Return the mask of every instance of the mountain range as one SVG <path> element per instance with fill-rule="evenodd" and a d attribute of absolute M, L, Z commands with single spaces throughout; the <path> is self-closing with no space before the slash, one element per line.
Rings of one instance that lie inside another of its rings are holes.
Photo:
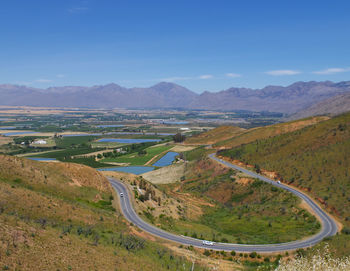
<path fill-rule="evenodd" d="M 198 94 L 182 86 L 173 83 L 163 82 L 147 88 L 125 88 L 113 83 L 111 84 L 88 87 L 78 86 L 52 87 L 45 89 L 34 88 L 25 86 L 13 85 L 5 84 L 0 86 L 0 105 L 17 106 L 37 106 L 60 107 L 107 108 L 147 109 L 158 108 L 162 109 L 169 108 L 195 109 L 210 110 L 240 110 L 261 111 L 280 112 L 288 114 L 292 114 L 330 98 L 350 92 L 350 81 L 340 82 L 336 83 L 329 81 L 319 82 L 312 81 L 308 82 L 297 82 L 286 87 L 280 86 L 267 86 L 261 89 L 239 88 L 231 88 L 217 92 L 210 92 L 206 91 L 201 94 Z"/>

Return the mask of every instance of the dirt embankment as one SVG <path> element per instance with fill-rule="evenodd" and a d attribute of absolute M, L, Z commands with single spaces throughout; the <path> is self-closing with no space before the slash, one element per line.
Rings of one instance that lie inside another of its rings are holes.
<path fill-rule="evenodd" d="M 106 176 L 112 177 L 120 180 L 124 182 L 128 186 L 131 198 L 133 200 L 135 209 L 137 213 L 141 214 L 145 211 L 151 213 L 153 217 L 158 217 L 162 214 L 171 217 L 175 219 L 179 219 L 180 215 L 179 210 L 184 210 L 184 205 L 180 200 L 180 202 L 173 198 L 168 196 L 156 187 L 150 183 L 145 180 L 142 176 L 138 176 L 133 174 L 118 172 L 113 172 L 105 171 L 102 173 Z M 140 195 L 145 195 L 147 190 L 149 193 L 149 199 L 142 202 L 139 198 Z M 134 197 L 136 193 L 138 196 Z"/>

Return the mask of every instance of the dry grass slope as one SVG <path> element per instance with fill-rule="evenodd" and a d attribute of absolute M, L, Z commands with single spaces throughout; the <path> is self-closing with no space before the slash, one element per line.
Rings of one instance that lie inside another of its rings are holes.
<path fill-rule="evenodd" d="M 298 130 L 325 120 L 329 119 L 329 117 L 314 117 L 311 118 L 295 121 L 283 123 L 262 127 L 250 129 L 239 133 L 232 136 L 228 138 L 230 139 L 217 141 L 214 147 L 221 148 L 230 148 L 235 147 L 252 142 L 256 140 L 263 139 Z"/>
<path fill-rule="evenodd" d="M 22 158 L 4 155 L 0 155 L 0 170 L 2 178 L 18 178 L 22 179 L 35 180 L 35 183 L 50 184 L 57 186 L 63 189 L 66 189 L 67 185 L 74 185 L 95 188 L 103 192 L 112 192 L 111 187 L 109 183 L 101 173 L 89 167 L 83 165 L 70 163 L 45 163 Z"/>
<path fill-rule="evenodd" d="M 179 164 L 175 164 L 165 167 L 152 171 L 142 174 L 142 178 L 143 177 L 148 181 L 154 184 L 162 184 L 173 183 L 181 180 L 181 177 L 184 176 L 185 169 L 185 165 L 183 163 Z"/>
<path fill-rule="evenodd" d="M 207 145 L 214 144 L 220 141 L 226 140 L 236 136 L 243 133 L 245 129 L 239 127 L 231 126 L 221 126 L 219 127 L 214 129 L 194 136 L 187 139 L 186 138 L 185 144 Z"/>
<path fill-rule="evenodd" d="M 121 214 L 113 208 L 114 204 L 112 190 L 108 181 L 103 175 L 88 167 L 80 165 L 64 163 L 42 163 L 21 158 L 0 155 L 0 270 L 141 270 L 171 270 L 178 270 L 178 266 L 184 266 L 188 271 L 192 263 L 182 257 L 178 257 L 170 250 L 133 235 Z M 195 270 L 204 270 L 201 266 L 197 265 Z"/>

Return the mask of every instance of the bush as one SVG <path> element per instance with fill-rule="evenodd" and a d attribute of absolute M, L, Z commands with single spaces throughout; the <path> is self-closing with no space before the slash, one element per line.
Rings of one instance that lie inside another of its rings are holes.
<path fill-rule="evenodd" d="M 131 251 L 143 249 L 145 245 L 145 240 L 141 239 L 138 238 L 130 235 L 125 237 L 125 236 L 121 234 L 119 238 L 119 245 L 125 248 L 126 250 Z"/>
<path fill-rule="evenodd" d="M 344 234 L 349 235 L 350 235 L 350 228 L 346 227 L 344 227 L 341 232 Z"/>
<path fill-rule="evenodd" d="M 249 255 L 250 258 L 256 258 L 257 257 L 257 253 L 255 252 L 251 252 Z"/>
<path fill-rule="evenodd" d="M 229 242 L 227 238 L 223 237 L 222 239 L 221 237 L 221 242 L 226 243 L 228 243 Z"/>
<path fill-rule="evenodd" d="M 210 251 L 206 250 L 205 250 L 203 254 L 206 256 L 210 256 L 211 255 Z"/>

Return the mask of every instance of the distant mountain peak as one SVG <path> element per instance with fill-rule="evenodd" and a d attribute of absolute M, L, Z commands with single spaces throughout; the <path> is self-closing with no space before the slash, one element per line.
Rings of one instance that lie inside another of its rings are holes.
<path fill-rule="evenodd" d="M 117 88 L 123 88 L 121 86 L 117 84 L 112 82 L 112 83 L 107 84 L 102 86 L 102 87 Z"/>
<path fill-rule="evenodd" d="M 168 90 L 175 88 L 179 88 L 186 89 L 186 88 L 182 86 L 175 83 L 169 82 L 161 82 L 154 85 L 149 88 L 152 89 L 159 90 L 163 91 Z"/>

